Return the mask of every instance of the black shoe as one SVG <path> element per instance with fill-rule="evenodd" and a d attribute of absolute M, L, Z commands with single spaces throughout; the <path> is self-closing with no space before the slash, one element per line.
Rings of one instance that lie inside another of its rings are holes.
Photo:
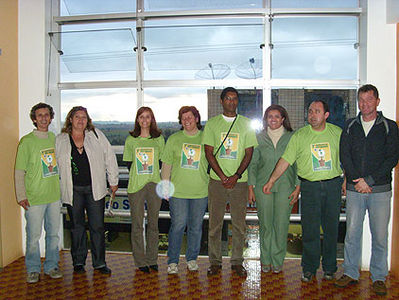
<path fill-rule="evenodd" d="M 150 265 L 149 268 L 157 272 L 158 270 L 158 265 L 156 264 L 154 265 Z"/>
<path fill-rule="evenodd" d="M 85 273 L 85 269 L 83 265 L 78 265 L 74 266 L 74 273 L 77 274 L 81 274 Z"/>
<path fill-rule="evenodd" d="M 240 277 L 247 277 L 247 270 L 241 265 L 231 265 L 231 269 Z"/>
<path fill-rule="evenodd" d="M 213 265 L 211 264 L 208 269 L 207 271 L 207 275 L 210 276 L 216 275 L 219 274 L 222 268 L 222 266 L 220 265 Z"/>
<path fill-rule="evenodd" d="M 308 271 L 303 273 L 302 272 L 302 276 L 301 278 L 302 282 L 311 282 L 313 279 L 315 275 L 312 273 Z"/>
<path fill-rule="evenodd" d="M 138 269 L 144 273 L 150 273 L 150 270 L 148 266 L 143 266 L 145 267 L 139 267 Z"/>
<path fill-rule="evenodd" d="M 100 272 L 102 274 L 106 275 L 110 275 L 111 273 L 111 269 L 106 266 L 103 266 L 103 267 L 95 269 L 96 270 Z"/>

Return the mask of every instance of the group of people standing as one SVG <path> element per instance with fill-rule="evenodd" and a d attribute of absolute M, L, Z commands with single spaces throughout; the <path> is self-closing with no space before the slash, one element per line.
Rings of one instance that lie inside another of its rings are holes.
<path fill-rule="evenodd" d="M 263 130 L 256 135 L 250 124 L 250 119 L 236 113 L 239 100 L 237 90 L 230 87 L 224 89 L 220 97 L 223 113 L 208 120 L 203 131 L 199 111 L 193 106 L 182 106 L 177 116 L 182 129 L 169 137 L 166 144 L 150 107 L 141 107 L 137 112 L 134 129 L 126 139 L 123 156 L 129 170 L 128 196 L 132 220 L 131 238 L 134 261 L 139 271 L 146 273 L 158 270 L 158 220 L 162 197 L 169 201 L 171 224 L 169 232 L 168 274 L 179 273 L 178 265 L 183 235 L 187 227 L 186 259 L 188 271 L 197 271 L 202 231 L 202 221 L 207 208 L 209 212 L 208 252 L 210 265 L 207 271 L 208 276 L 217 275 L 222 268 L 221 237 L 226 206 L 229 202 L 232 226 L 232 240 L 231 269 L 238 276 L 245 277 L 247 272 L 243 264 L 243 250 L 245 242 L 247 202 L 256 203 L 260 229 L 261 271 L 278 273 L 282 272 L 286 249 L 289 220 L 292 207 L 301 193 L 301 218 L 303 242 L 302 267 L 302 282 L 312 282 L 321 261 L 325 280 L 333 280 L 337 269 L 336 250 L 341 199 L 341 192 L 347 193 L 347 233 L 345 241 L 344 275 L 335 281 L 336 286 L 343 287 L 357 282 L 359 275 L 359 251 L 365 210 L 369 211 L 372 245 L 371 270 L 374 290 L 380 294 L 386 293 L 388 223 L 390 215 L 392 168 L 396 165 L 399 155 L 399 140 L 397 124 L 376 111 L 380 100 L 377 89 L 371 85 L 365 85 L 358 90 L 359 116 L 347 121 L 344 130 L 327 122 L 329 114 L 328 105 L 319 99 L 311 103 L 308 110 L 308 124 L 294 133 L 287 112 L 281 105 L 272 105 L 266 109 L 263 120 Z M 73 108 L 68 114 L 61 133 L 56 137 L 47 130 L 54 114 L 50 105 L 40 103 L 32 108 L 30 116 L 37 129 L 22 138 L 19 144 L 15 170 L 17 202 L 26 209 L 27 249 L 26 254 L 27 282 L 38 282 L 41 267 L 38 241 L 43 221 L 46 232 L 46 258 L 43 272 L 53 278 L 61 278 L 62 274 L 58 267 L 59 197 L 66 206 L 71 222 L 71 251 L 75 273 L 83 273 L 88 250 L 85 226 L 85 210 L 88 220 L 93 268 L 104 274 L 112 274 L 105 261 L 104 206 L 108 183 L 113 197 L 118 188 L 118 168 L 114 152 L 104 134 L 93 126 L 86 109 L 80 106 Z M 155 192 L 161 180 L 172 184 L 161 184 L 161 197 Z M 323 246 L 321 251 L 320 238 L 320 225 L 323 231 Z M 145 208 L 147 212 L 147 226 L 143 223 Z"/>

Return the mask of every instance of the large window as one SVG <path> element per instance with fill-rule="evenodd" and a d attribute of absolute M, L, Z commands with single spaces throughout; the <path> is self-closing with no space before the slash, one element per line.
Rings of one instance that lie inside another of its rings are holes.
<path fill-rule="evenodd" d="M 220 111 L 219 95 L 221 89 L 227 86 L 233 86 L 239 89 L 242 99 L 239 110 L 254 120 L 254 126 L 261 124 L 260 120 L 266 107 L 273 103 L 278 103 L 286 107 L 295 128 L 305 125 L 307 103 L 316 96 L 332 103 L 336 120 L 331 121 L 341 124 L 344 119 L 356 114 L 355 91 L 359 84 L 359 62 L 363 60 L 360 49 L 365 43 L 359 40 L 362 11 L 358 0 L 226 0 L 219 1 L 201 0 L 53 0 L 60 8 L 60 14 L 54 18 L 60 30 L 50 32 L 52 48 L 58 57 L 58 65 L 54 66 L 60 73 L 58 85 L 61 91 L 61 115 L 63 119 L 72 106 L 81 105 L 87 107 L 91 117 L 97 127 L 104 131 L 117 152 L 121 173 L 120 190 L 114 207 L 120 216 L 107 219 L 109 249 L 131 251 L 128 244 L 129 208 L 126 192 L 128 170 L 121 160 L 124 141 L 133 126 L 137 108 L 144 105 L 153 108 L 156 119 L 166 138 L 172 133 L 180 129 L 177 119 L 178 109 L 184 105 L 194 105 L 199 109 L 203 123 Z M 290 229 L 289 246 L 294 256 L 300 251 L 296 244 L 300 239 L 299 216 L 295 214 Z M 160 225 L 162 236 L 160 248 L 167 248 L 168 214 L 161 215 Z M 248 237 L 257 235 L 256 213 L 249 211 Z M 224 239 L 225 243 L 224 254 L 228 253 L 228 235 L 230 223 L 226 222 Z M 247 249 L 246 256 L 258 257 L 260 252 Z M 201 253 L 205 254 L 206 238 Z M 163 203 L 162 209 L 167 210 L 167 203 Z M 298 206 L 293 212 L 298 213 Z M 254 244 L 252 239 L 248 244 Z"/>
<path fill-rule="evenodd" d="M 171 80 L 179 79 L 194 80 L 208 80 L 238 78 L 256 79 L 262 76 L 262 52 L 259 46 L 263 40 L 263 19 L 259 18 L 249 19 L 239 19 L 224 18 L 220 19 L 200 19 L 149 21 L 145 23 L 145 46 L 147 50 L 144 54 L 144 79 Z M 252 73 L 245 74 L 245 69 L 251 59 L 255 60 L 254 65 L 257 70 L 256 76 Z"/>
<path fill-rule="evenodd" d="M 277 18 L 272 21 L 272 77 L 275 78 L 293 79 L 297 78 L 308 79 L 323 79 L 327 80 L 338 79 L 356 80 L 357 76 L 358 54 L 357 50 L 358 44 L 358 18 L 354 17 L 310 17 L 306 18 L 300 17 L 285 18 Z"/>

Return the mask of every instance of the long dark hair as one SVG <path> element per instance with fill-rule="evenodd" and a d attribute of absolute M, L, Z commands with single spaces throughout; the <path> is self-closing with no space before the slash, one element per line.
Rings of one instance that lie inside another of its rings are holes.
<path fill-rule="evenodd" d="M 280 105 L 274 104 L 273 104 L 269 106 L 265 111 L 263 119 L 263 124 L 264 130 L 266 130 L 268 126 L 267 123 L 267 118 L 270 111 L 275 110 L 279 111 L 280 114 L 282 118 L 284 118 L 283 124 L 284 128 L 288 131 L 293 131 L 289 119 L 288 114 L 285 108 Z"/>
<path fill-rule="evenodd" d="M 92 124 L 92 120 L 89 115 L 86 108 L 82 106 L 75 106 L 69 111 L 66 117 L 64 125 L 61 131 L 62 133 L 66 133 L 71 134 L 72 132 L 72 124 L 71 120 L 76 113 L 76 112 L 81 111 L 85 112 L 85 113 L 87 117 L 87 125 L 85 129 L 89 131 L 95 130 L 94 129 L 94 125 Z"/>
<path fill-rule="evenodd" d="M 141 132 L 141 128 L 138 121 L 139 116 L 146 111 L 150 112 L 151 117 L 150 132 L 150 137 L 152 138 L 156 138 L 160 136 L 162 131 L 158 129 L 156 122 L 155 117 L 151 108 L 149 107 L 145 107 L 143 106 L 138 109 L 135 120 L 135 126 L 133 130 L 129 132 L 131 136 L 136 137 L 140 136 Z"/>

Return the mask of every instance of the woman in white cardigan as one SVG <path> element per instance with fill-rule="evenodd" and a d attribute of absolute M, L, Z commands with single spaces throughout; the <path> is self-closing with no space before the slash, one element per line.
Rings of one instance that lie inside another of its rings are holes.
<path fill-rule="evenodd" d="M 90 231 L 91 251 L 93 268 L 103 274 L 111 274 L 111 270 L 107 266 L 105 260 L 104 210 L 107 191 L 107 178 L 114 197 L 114 195 L 118 188 L 118 167 L 115 154 L 109 142 L 103 133 L 94 127 L 86 109 L 80 105 L 71 109 L 66 118 L 62 131 L 56 138 L 56 155 L 60 172 L 61 184 L 61 195 L 63 204 L 66 204 L 71 223 L 71 253 L 75 273 L 85 273 L 84 268 L 88 251 L 85 224 L 85 211 L 87 212 L 89 231 Z"/>

